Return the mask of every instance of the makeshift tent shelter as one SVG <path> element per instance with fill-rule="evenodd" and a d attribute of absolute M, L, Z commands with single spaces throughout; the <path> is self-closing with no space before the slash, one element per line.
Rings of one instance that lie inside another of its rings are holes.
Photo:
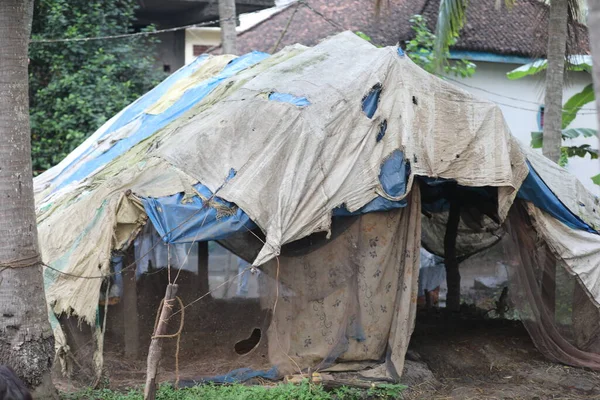
<path fill-rule="evenodd" d="M 464 258 L 501 240 L 513 245 L 511 271 L 516 290 L 512 290 L 523 320 L 539 349 L 552 359 L 574 365 L 600 368 L 599 342 L 600 265 L 599 202 L 564 170 L 519 144 L 509 133 L 499 108 L 421 70 L 398 48 L 376 48 L 348 31 L 310 48 L 295 45 L 272 55 L 254 52 L 243 56 L 200 56 L 114 117 L 57 166 L 35 179 L 40 241 L 45 268 L 46 292 L 61 355 L 67 346 L 54 314 L 73 314 L 96 327 L 102 281 L 94 276 L 119 276 L 110 262 L 115 251 L 127 249 L 149 223 L 168 246 L 214 239 L 261 269 L 261 305 L 270 311 L 268 338 L 270 364 L 275 368 L 262 375 L 271 377 L 308 368 L 326 368 L 339 363 L 355 369 L 358 361 L 386 362 L 388 374 L 397 378 L 402 372 L 404 357 L 414 324 L 420 244 L 437 255 L 444 256 L 444 232 L 451 202 L 461 202 L 456 254 Z M 546 292 L 555 285 L 556 269 L 568 272 L 572 290 L 561 297 Z M 573 304 L 567 319 L 558 321 L 555 311 L 557 302 Z"/>

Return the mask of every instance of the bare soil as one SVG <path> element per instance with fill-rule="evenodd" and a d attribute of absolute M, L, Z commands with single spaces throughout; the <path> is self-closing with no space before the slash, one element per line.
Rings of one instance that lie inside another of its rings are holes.
<path fill-rule="evenodd" d="M 600 399 L 600 373 L 579 368 L 570 367 L 547 361 L 536 349 L 522 324 L 517 321 L 483 319 L 478 316 L 452 315 L 441 312 L 432 311 L 419 314 L 414 334 L 411 339 L 404 379 L 410 387 L 405 398 L 412 399 Z M 420 381 L 411 380 L 411 369 L 431 370 L 431 375 L 416 374 Z"/>
<path fill-rule="evenodd" d="M 404 398 L 414 399 L 600 399 L 600 373 L 566 366 L 548 361 L 537 351 L 521 322 L 483 318 L 481 313 L 468 309 L 460 314 L 447 314 L 443 310 L 419 311 L 410 345 L 402 381 L 409 386 Z M 254 370 L 267 370 L 271 367 L 268 359 L 266 333 L 269 317 L 257 300 L 215 299 L 207 298 L 186 310 L 185 325 L 178 358 L 180 379 L 185 382 L 196 381 L 200 378 L 221 375 L 238 368 L 250 368 Z M 150 287 L 138 294 L 141 299 L 138 305 L 141 355 L 138 360 L 129 360 L 124 357 L 122 338 L 128 322 L 116 305 L 109 313 L 105 350 L 106 385 L 114 389 L 123 389 L 142 385 L 144 381 L 146 355 L 157 309 L 162 293 L 156 288 Z M 489 308 L 497 294 L 493 291 L 475 289 L 472 282 L 476 276 L 468 266 L 460 270 L 464 277 L 464 293 L 480 308 Z M 170 339 L 165 343 L 159 379 L 163 382 L 175 380 L 176 339 Z M 236 353 L 236 344 L 251 337 L 256 328 L 261 329 L 261 339 L 258 345 L 243 355 Z M 187 305 L 195 298 L 196 291 L 192 285 L 193 280 L 182 275 L 179 294 Z M 96 378 L 88 376 L 77 383 L 56 377 L 55 381 L 61 390 L 70 391 L 78 387 L 91 385 Z M 168 331 L 175 332 L 179 321 L 175 321 Z M 490 267 L 489 275 L 499 275 L 495 268 Z"/>
<path fill-rule="evenodd" d="M 404 399 L 455 399 L 600 399 L 600 373 L 550 362 L 537 351 L 522 324 L 517 321 L 483 319 L 480 314 L 472 315 L 468 312 L 458 315 L 437 311 L 419 312 L 414 333 L 412 337 L 402 381 L 409 386 Z M 220 375 L 237 368 L 270 369 L 264 335 L 259 345 L 247 354 L 240 357 L 234 350 L 235 343 L 250 336 L 259 319 L 264 317 L 258 306 L 241 308 L 237 303 L 211 301 L 210 304 L 224 314 L 235 315 L 236 319 L 220 318 L 220 325 L 207 316 L 218 313 L 204 314 L 203 323 L 195 326 L 204 328 L 193 333 L 188 331 L 181 347 L 179 359 L 179 377 L 185 383 L 203 377 Z M 125 360 L 118 344 L 113 345 L 104 358 L 111 389 L 123 389 L 144 384 L 145 357 L 135 360 Z M 173 382 L 175 378 L 175 342 L 165 345 L 160 380 Z M 58 383 L 62 390 L 74 390 L 73 383 L 61 379 Z M 190 313 L 190 318 L 199 318 Z M 231 322 L 223 325 L 225 319 Z"/>

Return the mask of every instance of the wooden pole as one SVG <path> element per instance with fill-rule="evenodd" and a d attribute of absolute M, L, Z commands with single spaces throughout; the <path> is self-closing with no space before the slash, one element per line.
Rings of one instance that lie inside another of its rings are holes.
<path fill-rule="evenodd" d="M 209 255 L 208 242 L 203 241 L 197 243 L 198 248 L 197 257 L 197 286 L 198 296 L 208 293 L 209 289 Z"/>
<path fill-rule="evenodd" d="M 460 311 L 461 281 L 456 251 L 456 244 L 460 219 L 460 199 L 458 198 L 456 185 L 450 191 L 448 198 L 450 202 L 450 207 L 448 220 L 444 240 L 444 249 L 446 276 L 448 292 L 447 291 L 446 307 L 452 311 Z"/>
<path fill-rule="evenodd" d="M 123 270 L 123 320 L 125 357 L 129 360 L 135 360 L 139 358 L 139 322 L 137 301 L 136 267 Z M 133 245 L 127 250 L 123 264 L 125 268 L 134 262 Z"/>
<path fill-rule="evenodd" d="M 161 357 L 162 349 L 162 340 L 159 336 L 167 334 L 168 320 L 172 314 L 176 301 L 175 301 L 178 285 L 174 284 L 168 284 L 162 306 L 160 310 L 160 315 L 157 321 L 149 349 L 147 363 L 147 372 L 144 396 L 144 400 L 155 400 L 156 396 L 157 384 L 156 378 Z"/>

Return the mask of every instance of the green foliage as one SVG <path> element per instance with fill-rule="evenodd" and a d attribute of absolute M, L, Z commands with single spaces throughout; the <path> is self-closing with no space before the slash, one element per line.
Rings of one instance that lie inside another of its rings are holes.
<path fill-rule="evenodd" d="M 434 64 L 435 70 L 440 71 L 444 65 L 448 58 L 448 49 L 454 44 L 460 33 L 466 21 L 467 9 L 469 4 L 469 0 L 441 0 L 439 6 L 434 45 L 433 46 L 435 63 Z M 514 4 L 516 0 L 505 0 L 504 3 L 507 8 L 511 8 Z M 496 2 L 497 7 L 500 7 L 502 3 L 499 1 Z"/>
<path fill-rule="evenodd" d="M 563 167 L 567 165 L 569 157 L 584 157 L 589 154 L 592 159 L 598 159 L 598 149 L 594 149 L 588 144 L 577 146 L 565 146 L 561 147 L 561 155 L 558 164 Z M 580 137 L 591 137 L 597 135 L 597 131 L 589 128 L 573 128 L 569 129 L 563 129 L 562 134 L 562 140 L 574 139 Z M 542 148 L 543 144 L 543 132 L 531 132 L 531 144 L 532 148 Z"/>
<path fill-rule="evenodd" d="M 510 80 L 515 80 L 520 79 L 527 76 L 534 75 L 546 69 L 547 65 L 547 60 L 539 60 L 523 65 L 507 73 L 507 78 Z"/>
<path fill-rule="evenodd" d="M 575 139 L 581 137 L 589 138 L 597 135 L 597 131 L 593 129 L 589 128 L 572 128 L 568 129 L 564 129 L 562 132 L 562 140 Z M 542 148 L 543 142 L 543 132 L 536 131 L 531 133 L 532 138 L 531 143 L 532 148 Z"/>
<path fill-rule="evenodd" d="M 426 18 L 420 15 L 414 15 L 410 20 L 412 29 L 415 33 L 414 39 L 406 42 L 406 52 L 412 61 L 430 73 L 437 73 L 438 69 L 438 61 L 433 50 L 436 37 L 428 28 Z M 453 62 L 448 61 L 449 55 L 448 48 L 443 54 L 442 60 L 443 72 L 447 75 L 453 75 L 463 77 L 469 77 L 473 75 L 476 68 L 475 64 L 467 60 L 461 60 Z M 458 36 L 454 36 L 450 41 L 451 45 L 456 42 Z"/>
<path fill-rule="evenodd" d="M 372 43 L 372 38 L 366 34 L 360 31 L 358 31 L 354 33 L 364 40 L 365 40 Z M 377 46 L 376 44 L 376 47 L 380 47 L 382 46 Z"/>
<path fill-rule="evenodd" d="M 47 43 L 31 43 L 30 48 L 30 106 L 32 137 L 32 154 L 34 171 L 44 171 L 61 160 L 107 120 L 158 83 L 165 75 L 154 66 L 154 50 L 155 40 L 140 37 L 121 39 Z M 40 0 L 35 2 L 32 36 L 33 40 L 45 38 L 73 38 L 106 36 L 133 32 L 135 0 Z"/>
<path fill-rule="evenodd" d="M 434 69 L 439 71 L 444 64 L 444 60 L 448 59 L 449 48 L 455 41 L 458 37 L 466 21 L 466 11 L 468 4 L 468 0 L 441 0 L 438 13 L 438 20 L 436 26 L 436 31 L 433 44 L 434 55 Z"/>
<path fill-rule="evenodd" d="M 546 69 L 547 67 L 547 60 L 541 59 L 521 66 L 507 73 L 508 79 L 513 80 L 520 79 L 526 76 L 534 75 Z M 566 58 L 566 68 L 571 71 L 585 71 L 591 74 L 592 68 L 592 61 L 591 56 L 585 55 L 576 55 L 574 56 L 570 56 Z"/>
<path fill-rule="evenodd" d="M 568 128 L 584 105 L 594 101 L 595 99 L 593 84 L 589 84 L 583 88 L 581 92 L 575 94 L 567 100 L 563 107 L 562 120 L 562 140 L 575 139 L 581 137 L 587 138 L 597 136 L 597 130 L 589 128 Z M 563 167 L 568 164 L 568 159 L 572 157 L 584 157 L 589 154 L 592 159 L 598 159 L 599 150 L 593 148 L 588 144 L 576 146 L 561 146 L 561 153 L 558 164 Z M 524 65 L 506 74 L 509 79 L 520 79 L 527 76 L 536 74 L 547 68 L 547 60 L 538 60 L 532 63 Z M 567 68 L 574 71 L 584 71 L 591 72 L 591 57 L 585 56 L 574 56 L 568 59 Z M 534 148 L 542 148 L 543 144 L 543 132 L 531 132 L 531 146 Z"/>
<path fill-rule="evenodd" d="M 567 128 L 576 117 L 578 113 L 584 105 L 594 101 L 595 99 L 593 84 L 591 83 L 584 87 L 582 91 L 574 95 L 565 103 L 563 107 L 562 122 L 562 129 Z"/>
<path fill-rule="evenodd" d="M 597 175 L 596 175 L 591 178 L 592 180 L 596 185 L 600 185 L 600 174 L 599 174 Z"/>
<path fill-rule="evenodd" d="M 168 385 L 161 386 L 157 394 L 157 400 L 194 400 L 198 399 L 209 400 L 341 400 L 384 399 L 397 399 L 406 387 L 401 385 L 383 384 L 367 390 L 362 390 L 354 388 L 342 387 L 329 392 L 325 391 L 321 385 L 312 385 L 306 381 L 299 385 L 287 384 L 281 384 L 274 386 L 246 386 L 238 384 L 230 385 L 218 385 L 208 384 L 177 390 Z M 102 390 L 86 390 L 75 393 L 61 395 L 62 400 L 81 400 L 86 399 L 109 400 L 143 400 L 143 393 L 139 390 L 132 390 L 126 393 L 121 393 L 104 389 Z"/>

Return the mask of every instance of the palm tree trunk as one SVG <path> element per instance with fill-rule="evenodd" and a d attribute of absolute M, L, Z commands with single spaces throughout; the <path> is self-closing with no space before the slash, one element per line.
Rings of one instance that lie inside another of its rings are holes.
<path fill-rule="evenodd" d="M 236 35 L 237 37 L 236 28 L 237 23 L 236 18 L 236 6 L 234 0 L 219 0 L 219 15 L 220 21 L 222 50 L 223 54 L 236 54 Z"/>
<path fill-rule="evenodd" d="M 38 250 L 36 218 L 34 206 L 28 102 L 28 59 L 27 54 L 34 0 L 0 0 L 0 250 L 0 363 L 11 366 L 33 391 L 33 397 L 37 399 L 57 398 L 51 379 L 50 371 L 54 354 L 54 340 L 47 316 L 42 273 Z"/>
<path fill-rule="evenodd" d="M 600 1 L 596 0 L 588 1 L 589 7 L 588 22 L 588 26 L 590 37 L 590 43 L 593 60 L 600 60 Z M 593 68 L 593 77 L 595 93 L 595 98 L 600 99 L 600 68 Z M 600 127 L 600 100 L 597 100 L 596 105 L 598 112 L 597 117 L 598 123 L 598 127 Z M 600 140 L 600 134 L 599 136 L 599 142 Z M 600 149 L 600 142 L 599 147 Z"/>
<path fill-rule="evenodd" d="M 548 65 L 546 73 L 546 85 L 544 119 L 543 138 L 543 155 L 557 163 L 560 157 L 562 140 L 562 105 L 566 42 L 567 38 L 568 0 L 552 0 L 550 8 L 550 12 L 548 32 Z"/>

